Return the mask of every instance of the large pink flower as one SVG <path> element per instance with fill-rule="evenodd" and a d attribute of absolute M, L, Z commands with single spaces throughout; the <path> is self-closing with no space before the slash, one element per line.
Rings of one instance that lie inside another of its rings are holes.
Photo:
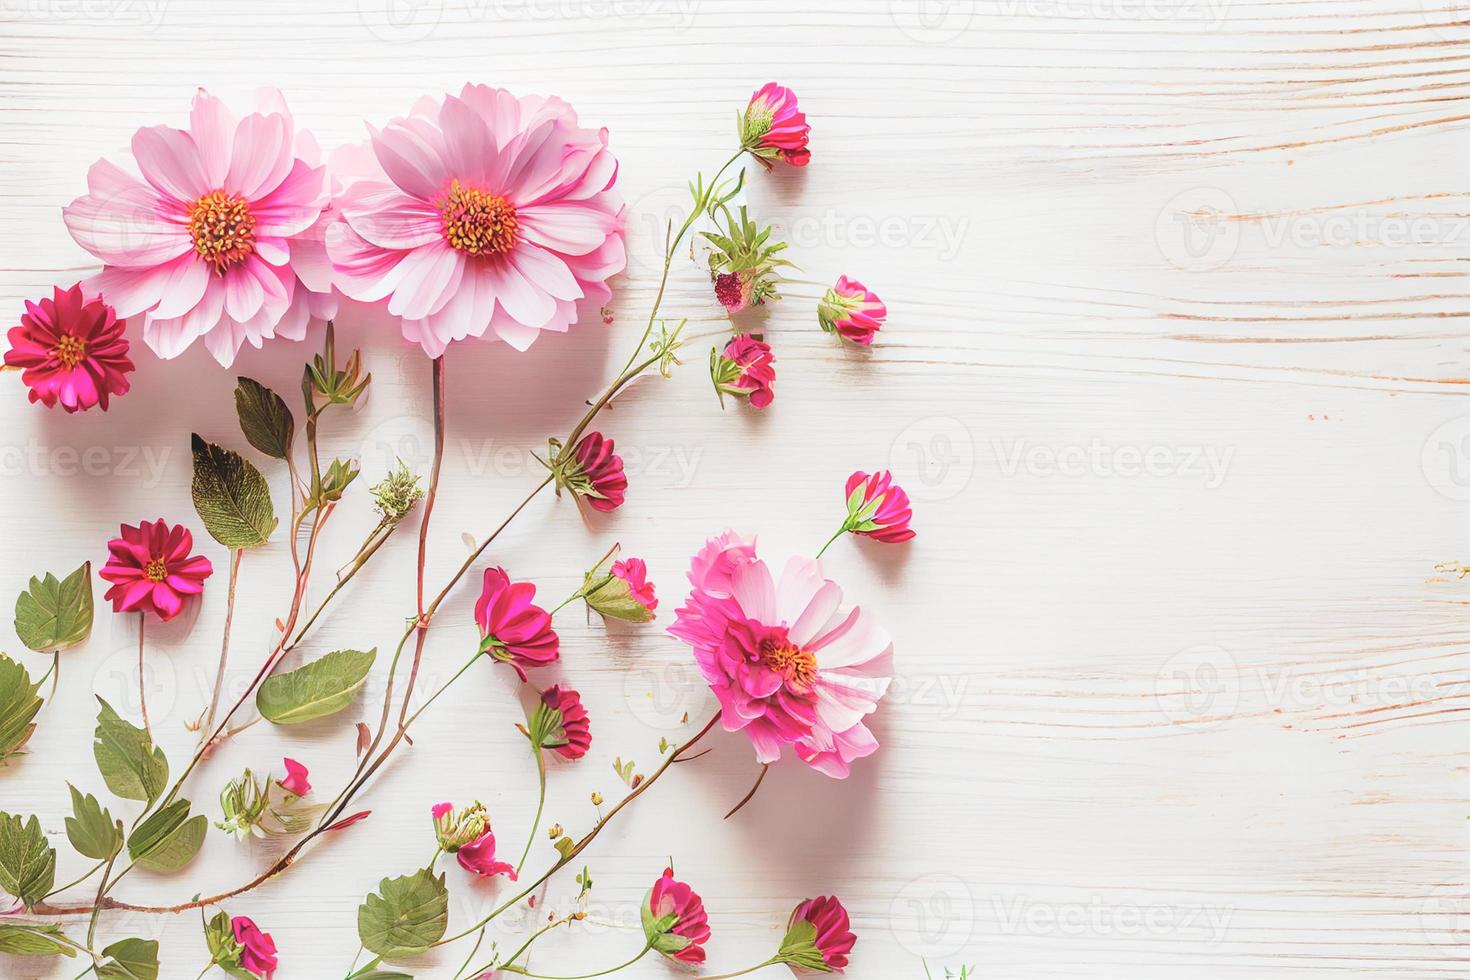
<path fill-rule="evenodd" d="M 205 580 L 213 573 L 212 564 L 206 556 L 190 556 L 194 544 L 191 532 L 182 525 L 170 526 L 161 518 L 155 522 L 142 521 L 139 526 L 120 525 L 120 537 L 108 541 L 109 557 L 99 576 L 112 584 L 103 598 L 112 602 L 115 612 L 152 612 L 164 621 L 174 618 L 182 610 L 185 597 L 202 593 Z"/>
<path fill-rule="evenodd" d="M 371 129 L 370 154 L 360 146 L 332 158 L 349 182 L 339 203 L 343 221 L 327 241 L 340 289 L 347 295 L 366 302 L 386 301 L 388 313 L 401 318 L 404 337 L 420 343 L 430 356 L 440 356 L 451 341 L 490 334 L 523 351 L 545 330 L 564 332 L 576 320 L 578 300 L 601 306 L 611 297 L 604 281 L 625 267 L 623 202 L 613 189 L 618 166 L 607 146 L 607 131 L 581 128 L 571 107 L 558 98 L 522 97 L 482 85 L 466 85 L 458 96 L 420 100 L 408 117 L 394 119 L 381 130 Z"/>
<path fill-rule="evenodd" d="M 131 386 L 125 375 L 135 369 L 128 356 L 129 344 L 124 335 L 125 322 L 116 318 L 113 308 L 96 297 L 86 298 L 79 283 L 68 290 L 53 288 L 53 296 L 34 303 L 27 301 L 20 325 L 9 329 L 7 337 L 10 347 L 4 355 L 5 366 L 23 369 L 22 381 L 29 389 L 30 402 L 43 402 L 49 409 L 59 403 L 68 414 L 97 405 L 105 412 L 111 395 L 125 395 Z"/>
<path fill-rule="evenodd" d="M 295 240 L 318 222 L 329 197 L 313 137 L 298 131 L 279 91 L 263 90 L 255 111 L 237 120 L 222 102 L 201 89 L 194 99 L 187 131 L 158 125 L 136 131 L 131 150 L 142 179 L 102 159 L 88 171 L 89 192 L 64 208 L 63 217 L 75 241 L 105 264 L 101 273 L 87 282 L 125 318 L 145 312 L 143 338 L 160 357 L 175 358 L 200 337 L 219 363 L 229 366 L 245 341 L 257 347 L 272 337 L 302 339 L 313 304 L 294 267 L 298 258 Z"/>
<path fill-rule="evenodd" d="M 668 632 L 690 644 L 698 664 L 721 704 L 725 730 L 746 732 L 761 763 L 776 762 L 787 744 L 810 766 L 834 778 L 846 778 L 851 761 L 874 753 L 879 745 L 863 721 L 886 692 L 892 677 L 892 643 L 889 634 L 858 608 L 841 613 L 841 588 L 823 576 L 819 561 L 798 556 L 789 559 L 778 580 L 756 554 L 754 542 L 729 531 L 708 541 L 692 562 L 689 576 L 693 589 Z"/>
<path fill-rule="evenodd" d="M 475 606 L 475 616 L 481 632 L 481 650 L 493 658 L 510 664 L 522 680 L 526 680 L 525 667 L 544 666 L 557 660 L 559 655 L 559 638 L 552 628 L 550 615 L 533 601 L 537 587 L 530 583 L 512 583 L 502 568 L 486 568 L 483 579 L 482 593 Z"/>

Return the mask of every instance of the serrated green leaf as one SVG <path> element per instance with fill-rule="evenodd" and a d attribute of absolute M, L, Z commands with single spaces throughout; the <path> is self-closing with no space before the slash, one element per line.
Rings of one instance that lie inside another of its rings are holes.
<path fill-rule="evenodd" d="M 162 873 L 170 873 L 181 869 L 189 863 L 199 851 L 205 837 L 208 825 L 207 816 L 200 814 L 189 818 L 190 802 L 179 798 L 148 817 L 133 831 L 128 840 L 128 852 L 134 863 L 146 869 Z"/>
<path fill-rule="evenodd" d="M 283 399 L 272 390 L 249 377 L 238 377 L 235 392 L 236 409 L 241 428 L 249 443 L 259 451 L 277 459 L 286 459 L 289 454 L 294 432 L 294 418 Z"/>
<path fill-rule="evenodd" d="M 262 716 L 276 725 L 298 724 L 335 714 L 351 704 L 364 684 L 376 657 L 376 647 L 369 651 L 341 650 L 332 652 L 295 670 L 268 678 L 257 690 L 257 708 Z"/>
<path fill-rule="evenodd" d="M 114 943 L 104 948 L 101 955 L 108 958 L 96 968 L 96 976 L 101 980 L 157 980 L 159 973 L 159 962 L 158 957 L 159 945 L 158 941 L 129 938 Z"/>
<path fill-rule="evenodd" d="M 30 577 L 28 589 L 16 599 L 14 626 L 17 635 L 29 649 L 39 652 L 51 652 L 67 648 L 83 642 L 89 636 L 93 622 L 93 604 L 91 576 L 91 563 L 87 562 L 60 581 L 48 571 L 42 578 Z"/>
<path fill-rule="evenodd" d="M 116 795 L 125 799 L 146 801 L 151 807 L 167 786 L 169 768 L 164 752 L 154 745 L 146 731 L 121 719 L 107 702 L 99 697 L 100 710 L 94 736 L 94 755 L 99 769 L 109 789 Z"/>
<path fill-rule="evenodd" d="M 38 695 L 39 684 L 33 683 L 25 666 L 0 653 L 0 763 L 19 751 L 27 742 L 35 728 L 33 720 L 44 702 Z"/>
<path fill-rule="evenodd" d="M 258 546 L 265 543 L 278 522 L 274 514 L 267 484 L 259 470 L 237 453 L 207 442 L 195 433 L 192 437 L 193 467 L 192 496 L 197 511 L 210 534 L 221 544 L 232 549 Z"/>
<path fill-rule="evenodd" d="M 63 936 L 60 925 L 45 923 L 7 923 L 0 925 L 0 954 L 23 956 L 45 956 L 62 955 L 75 958 L 76 950 L 64 943 L 50 937 Z"/>
<path fill-rule="evenodd" d="M 65 819 L 65 828 L 69 840 L 76 851 L 86 857 L 101 861 L 110 859 L 120 851 L 123 845 L 124 834 L 122 821 L 113 819 L 109 811 L 102 807 L 97 799 L 89 794 L 84 796 L 73 786 L 69 786 L 74 815 Z"/>
<path fill-rule="evenodd" d="M 38 818 L 33 815 L 25 822 L 20 816 L 0 812 L 0 889 L 17 898 L 27 909 L 43 898 L 50 891 L 55 879 L 56 852 L 47 841 Z"/>
<path fill-rule="evenodd" d="M 358 928 L 360 940 L 367 950 L 389 959 L 416 955 L 426 951 L 445 934 L 448 920 L 448 893 L 443 874 L 436 877 L 429 869 L 421 869 L 412 875 L 381 880 L 378 891 L 368 896 L 358 909 Z"/>

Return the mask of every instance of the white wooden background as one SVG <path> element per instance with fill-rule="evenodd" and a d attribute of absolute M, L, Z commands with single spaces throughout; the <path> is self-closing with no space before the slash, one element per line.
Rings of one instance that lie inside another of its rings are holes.
<path fill-rule="evenodd" d="M 891 466 L 914 497 L 919 538 L 906 548 L 844 541 L 830 552 L 829 572 L 893 631 L 900 677 L 875 726 L 885 748 L 841 783 L 786 764 L 738 818 L 720 821 L 757 769 L 742 738 L 723 736 L 619 818 L 591 852 L 595 915 L 583 928 L 544 939 L 534 965 L 551 974 L 599 969 L 638 949 L 636 904 L 670 855 L 710 908 L 712 969 L 737 969 L 765 956 L 800 897 L 835 890 L 854 912 L 857 980 L 900 980 L 973 962 L 982 978 L 1464 977 L 1470 974 L 1465 719 L 1469 586 L 1434 565 L 1470 557 L 1470 411 L 1466 411 L 1470 8 L 1448 0 L 997 0 L 950 2 L 458 0 L 207 3 L 172 0 L 0 0 L 0 291 L 12 321 L 23 300 L 90 271 L 59 219 L 98 155 L 121 156 L 136 126 L 183 120 L 196 85 L 238 101 L 272 83 L 328 147 L 467 79 L 563 96 L 612 132 L 636 240 L 610 331 L 592 319 L 522 356 L 489 344 L 454 348 L 448 363 L 450 451 L 433 526 L 430 581 L 440 581 L 536 477 L 525 451 L 564 429 L 623 357 L 651 298 L 660 230 L 693 170 L 724 159 L 735 109 L 767 78 L 793 85 L 813 123 L 812 167 L 755 179 L 751 201 L 790 236 L 803 279 L 768 320 L 780 371 L 777 405 L 762 415 L 717 407 L 698 347 L 672 381 L 640 384 L 603 423 L 627 456 L 633 485 L 625 508 L 585 526 L 568 501 L 538 500 L 492 552 L 554 602 L 614 539 L 648 560 L 667 615 L 680 600 L 688 555 L 725 525 L 760 532 L 767 553 L 814 549 L 840 519 L 842 479 L 853 469 Z M 237 445 L 230 381 L 201 348 L 167 365 L 141 350 L 134 391 L 107 413 L 68 417 L 28 406 L 13 375 L 0 405 L 5 525 L 0 591 L 14 595 L 30 573 L 101 561 L 119 520 L 188 519 L 188 431 Z M 380 877 L 415 869 L 430 852 L 429 804 L 483 798 L 507 852 L 522 842 L 535 785 L 507 672 L 479 670 L 423 718 L 409 749 L 366 796 L 375 815 L 276 882 L 228 904 L 275 934 L 285 979 L 341 977 L 356 946 L 355 907 Z M 549 818 L 585 828 L 590 790 L 615 795 L 614 755 L 653 764 L 658 739 L 708 708 L 683 646 L 657 632 L 608 629 L 564 616 L 564 679 L 585 693 L 594 717 L 593 755 L 553 772 Z M 89 751 L 94 689 L 131 711 L 133 621 L 101 609 L 92 641 L 64 658 L 60 697 L 45 709 L 32 756 L 0 775 L 0 808 L 38 812 L 61 849 L 61 879 L 84 867 L 64 844 L 65 779 L 101 793 Z M 399 454 L 426 463 L 428 363 L 382 325 L 344 315 L 340 334 L 364 348 L 375 380 L 369 405 L 326 426 L 330 450 L 360 454 L 368 484 Z M 195 618 L 150 631 L 152 717 L 177 765 L 212 676 L 223 612 L 225 552 L 205 539 L 217 573 Z M 392 645 L 411 607 L 413 529 L 404 529 L 306 647 Z M 227 774 L 294 754 L 329 788 L 353 766 L 351 726 L 346 720 L 285 739 L 260 726 L 239 737 L 189 787 L 208 809 Z M 871 354 L 841 349 L 813 323 L 817 287 L 843 272 L 867 280 L 890 302 L 891 322 Z M 285 545 L 245 556 L 234 645 L 237 682 L 256 668 L 285 600 Z M 178 879 L 130 875 L 119 896 L 169 902 L 239 883 L 276 853 L 211 833 L 202 858 Z M 206 959 L 197 919 L 109 915 L 100 936 L 157 936 L 171 977 L 192 977 Z M 435 688 L 474 642 L 469 586 L 447 603 L 431 636 L 422 691 Z M 278 345 L 240 358 L 239 371 L 290 393 L 309 346 Z M 705 331 L 722 322 L 697 269 L 680 267 L 666 307 Z M 371 519 L 359 493 L 328 535 L 328 558 L 348 556 Z M 453 922 L 466 923 L 507 886 L 474 887 L 453 871 Z M 0 974 L 32 978 L 34 961 L 4 960 Z M 544 899 L 559 908 L 576 887 L 566 875 Z M 450 976 L 462 949 L 417 971 Z M 628 976 L 673 976 L 649 960 Z M 380 680 L 359 708 L 375 718 Z"/>

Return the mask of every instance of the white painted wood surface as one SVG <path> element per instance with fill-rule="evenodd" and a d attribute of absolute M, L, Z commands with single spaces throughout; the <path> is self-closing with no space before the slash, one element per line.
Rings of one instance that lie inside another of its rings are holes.
<path fill-rule="evenodd" d="M 711 969 L 737 969 L 768 954 L 795 900 L 835 890 L 855 914 L 857 980 L 898 980 L 970 962 L 994 978 L 1462 977 L 1470 975 L 1465 718 L 1469 587 L 1434 563 L 1470 557 L 1470 414 L 1465 405 L 1470 218 L 1464 181 L 1470 33 L 1465 5 L 1451 0 L 1020 0 L 866 3 L 443 0 L 225 4 L 158 0 L 0 1 L 0 286 L 6 310 L 90 270 L 59 219 L 95 157 L 121 154 L 136 126 L 182 120 L 195 85 L 235 100 L 272 83 L 328 147 L 465 80 L 562 95 L 613 134 L 636 241 L 610 331 L 592 319 L 522 356 L 489 344 L 452 350 L 450 448 L 432 538 L 430 582 L 441 581 L 536 476 L 525 451 L 564 429 L 623 356 L 652 297 L 660 229 L 692 171 L 724 159 L 735 109 L 768 77 L 794 86 L 813 122 L 813 166 L 754 180 L 752 202 L 791 236 L 804 279 L 770 315 L 780 394 L 765 415 L 717 408 L 698 346 L 672 380 L 641 383 L 603 423 L 627 456 L 634 486 L 623 510 L 585 525 L 568 501 L 538 500 L 493 550 L 494 559 L 559 598 L 612 540 L 648 560 L 669 621 L 691 551 L 726 525 L 759 532 L 768 553 L 815 549 L 840 519 L 841 481 L 852 469 L 890 466 L 914 496 L 920 537 L 908 547 L 839 543 L 827 568 L 895 634 L 900 680 L 876 721 L 884 749 L 841 784 L 786 764 L 738 818 L 720 821 L 757 771 L 744 740 L 726 735 L 621 816 L 592 850 L 593 919 L 546 940 L 533 962 L 547 974 L 601 969 L 638 949 L 636 902 L 669 857 L 705 897 L 713 925 Z M 239 372 L 290 392 L 309 346 L 274 345 L 222 372 L 201 349 L 167 365 L 143 351 L 134 391 L 107 413 L 68 417 L 27 406 L 13 374 L 0 407 L 6 533 L 0 591 L 13 595 L 32 572 L 100 561 L 119 520 L 192 518 L 187 433 L 239 444 L 228 388 Z M 483 798 L 506 851 L 519 849 L 535 797 L 508 676 L 481 669 L 424 716 L 414 742 L 365 797 L 374 817 L 228 909 L 255 917 L 279 942 L 282 980 L 341 977 L 357 945 L 354 908 L 380 877 L 416 868 L 430 853 L 429 804 Z M 604 629 L 573 614 L 563 619 L 564 679 L 585 693 L 594 717 L 594 754 L 553 772 L 549 818 L 585 828 L 591 790 L 616 795 L 615 754 L 649 766 L 682 713 L 708 707 L 684 647 L 655 630 Z M 0 775 L 0 808 L 37 812 L 60 847 L 62 881 L 84 867 L 65 845 L 66 780 L 101 793 L 89 751 L 94 689 L 132 710 L 133 620 L 101 609 L 92 641 L 64 658 L 60 696 L 45 709 L 32 756 Z M 341 334 L 364 347 L 375 379 L 370 404 L 324 434 L 330 451 L 361 454 L 367 484 L 398 454 L 426 461 L 428 363 L 381 325 L 344 316 Z M 150 631 L 152 713 L 177 765 L 212 676 L 223 614 L 225 553 L 205 544 L 218 569 L 196 618 Z M 306 648 L 391 645 L 412 605 L 413 530 L 395 538 Z M 237 738 L 189 786 L 207 808 L 228 774 L 299 757 L 322 788 L 336 787 L 354 762 L 349 722 L 282 737 L 260 725 Z M 244 562 L 232 676 L 241 684 L 267 650 L 290 563 L 280 540 Z M 862 277 L 890 302 L 891 324 L 871 354 L 843 350 L 814 326 L 814 298 L 840 272 Z M 131 874 L 119 896 L 170 902 L 242 882 L 276 853 L 212 832 L 201 860 L 176 879 Z M 105 916 L 100 937 L 159 937 L 169 977 L 192 977 L 206 959 L 196 917 Z M 422 691 L 438 686 L 473 643 L 472 586 L 455 593 L 431 636 Z M 711 331 L 722 321 L 696 268 L 679 268 L 665 309 Z M 454 923 L 466 923 L 507 886 L 478 887 L 452 870 Z M 328 558 L 349 556 L 370 516 L 359 498 L 328 534 Z M 4 959 L 4 976 L 71 977 L 76 967 Z M 414 972 L 447 978 L 466 951 L 457 949 Z M 545 896 L 558 909 L 576 889 L 567 874 Z M 650 960 L 626 976 L 673 976 Z M 375 715 L 380 679 L 360 707 Z"/>

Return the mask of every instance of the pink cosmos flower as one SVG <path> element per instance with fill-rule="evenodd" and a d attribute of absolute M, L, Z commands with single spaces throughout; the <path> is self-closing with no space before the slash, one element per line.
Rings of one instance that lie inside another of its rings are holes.
<path fill-rule="evenodd" d="M 855 471 L 846 482 L 848 517 L 844 529 L 884 542 L 895 543 L 912 539 L 916 533 L 908 526 L 913 514 L 906 491 L 892 481 L 891 472 L 884 470 L 870 475 L 862 471 Z"/>
<path fill-rule="evenodd" d="M 810 923 L 815 930 L 815 935 L 810 945 L 796 947 L 789 939 L 781 945 L 784 951 L 793 946 L 790 952 L 795 955 L 786 961 L 798 972 L 842 972 L 848 964 L 848 956 L 856 942 L 856 936 L 851 932 L 848 913 L 836 897 L 824 896 L 804 901 L 795 908 L 788 922 L 788 936 L 799 924 Z"/>
<path fill-rule="evenodd" d="M 162 518 L 155 522 L 141 522 L 140 526 L 120 525 L 120 537 L 108 541 L 109 558 L 98 574 L 113 585 L 103 597 L 113 602 L 115 612 L 152 612 L 163 621 L 171 620 L 182 610 L 185 597 L 202 593 L 204 581 L 212 574 L 212 563 L 204 556 L 189 556 L 193 546 L 192 533 L 182 525 L 170 527 Z"/>
<path fill-rule="evenodd" d="M 236 940 L 242 948 L 240 965 L 248 972 L 265 980 L 270 980 L 278 965 L 276 947 L 270 935 L 261 931 L 249 918 L 242 916 L 231 917 L 231 929 Z"/>
<path fill-rule="evenodd" d="M 651 916 L 645 916 L 645 935 L 651 947 L 667 957 L 684 963 L 702 964 L 706 957 L 702 944 L 709 940 L 711 933 L 702 900 L 689 885 L 674 879 L 672 868 L 668 868 L 653 886 L 648 895 L 648 910 Z"/>
<path fill-rule="evenodd" d="M 863 345 L 871 345 L 875 335 L 881 328 L 887 312 L 886 307 L 879 297 L 857 280 L 841 276 L 833 288 L 828 290 L 818 308 L 819 323 L 826 332 L 833 332 L 850 341 Z"/>
<path fill-rule="evenodd" d="M 628 482 L 624 470 L 622 458 L 614 453 L 615 441 L 606 438 L 596 431 L 582 437 L 575 448 L 574 457 L 563 477 L 563 483 L 580 498 L 584 498 L 591 507 L 602 512 L 611 512 L 623 503 Z"/>
<path fill-rule="evenodd" d="M 525 668 L 544 666 L 556 661 L 559 655 L 559 639 L 551 625 L 551 617 L 544 609 L 532 603 L 537 588 L 532 583 L 511 583 L 503 568 L 487 568 L 484 574 L 482 592 L 475 606 L 475 616 L 482 635 L 481 650 L 497 660 L 508 663 L 514 668 L 522 681 L 526 680 Z"/>
<path fill-rule="evenodd" d="M 513 881 L 517 880 L 517 874 L 513 865 L 495 860 L 496 843 L 493 833 L 487 828 L 483 834 L 474 841 L 460 848 L 456 854 L 457 861 L 464 869 L 483 877 L 492 877 L 502 874 L 506 875 Z"/>
<path fill-rule="evenodd" d="M 772 160 L 780 159 L 794 166 L 806 166 L 811 158 L 808 143 L 810 127 L 800 109 L 794 91 L 769 81 L 754 93 L 741 119 L 740 134 L 742 147 L 749 152 L 769 171 L 773 166 Z"/>
<path fill-rule="evenodd" d="M 841 613 L 841 588 L 823 576 L 819 560 L 791 557 L 778 579 L 756 554 L 755 542 L 730 531 L 709 540 L 692 561 L 689 576 L 693 589 L 668 632 L 690 644 L 699 667 L 721 704 L 724 728 L 748 734 L 760 763 L 774 763 L 788 744 L 805 763 L 834 778 L 846 778 L 852 761 L 874 753 L 879 745 L 863 721 L 887 691 L 892 675 L 892 643 L 889 634 L 858 608 Z"/>
<path fill-rule="evenodd" d="M 542 703 L 550 710 L 560 713 L 561 723 L 556 730 L 550 733 L 553 742 L 560 742 L 563 744 L 548 746 L 566 759 L 575 761 L 585 756 L 590 747 L 590 724 L 587 712 L 577 691 L 567 688 L 563 688 L 558 685 L 550 688 L 542 694 Z"/>
<path fill-rule="evenodd" d="M 401 318 L 403 335 L 437 358 L 450 342 L 490 334 L 523 351 L 545 330 L 564 332 L 577 318 L 577 301 L 604 305 L 612 295 L 604 282 L 625 267 L 624 204 L 614 189 L 618 164 L 607 147 L 607 131 L 580 128 L 575 111 L 559 98 L 523 97 L 482 85 L 466 85 L 458 96 L 419 100 L 408 117 L 392 119 L 381 131 L 370 127 L 370 144 L 332 157 L 348 182 L 339 202 L 342 220 L 327 244 L 341 291 L 358 300 L 386 303 L 388 313 Z"/>
<path fill-rule="evenodd" d="M 770 346 L 745 332 L 731 338 L 727 343 L 722 354 L 716 354 L 712 349 L 711 374 L 717 393 L 749 398 L 750 404 L 756 408 L 765 408 L 773 402 L 775 377 L 774 360 Z"/>
<path fill-rule="evenodd" d="M 615 561 L 610 570 L 612 574 L 627 584 L 629 595 L 651 614 L 655 612 L 658 604 L 653 583 L 647 580 L 647 567 L 645 562 L 637 557 Z"/>
<path fill-rule="evenodd" d="M 286 778 L 279 780 L 280 786 L 289 793 L 302 798 L 309 793 L 311 788 L 308 778 L 308 768 L 293 759 L 285 758 L 284 763 L 287 773 Z"/>
<path fill-rule="evenodd" d="M 131 386 L 125 375 L 135 369 L 128 356 L 129 344 L 124 335 L 125 322 L 118 319 L 113 308 L 95 296 L 86 299 L 80 283 L 64 291 L 56 286 L 52 296 L 35 303 L 26 301 L 20 325 L 10 329 L 7 336 L 10 347 L 4 355 L 5 366 L 22 369 L 22 381 L 29 389 L 29 400 L 52 408 L 59 402 L 68 414 L 97 406 L 106 411 L 110 395 L 125 395 Z"/>
<path fill-rule="evenodd" d="M 187 131 L 157 125 L 136 131 L 131 152 L 142 179 L 102 159 L 88 171 L 89 193 L 73 201 L 62 214 L 75 241 L 105 264 L 102 272 L 87 283 L 127 318 L 145 312 L 143 338 L 160 357 L 175 358 L 200 337 L 219 363 L 228 366 L 246 341 L 256 347 L 275 336 L 301 340 L 312 306 L 297 277 L 295 240 L 318 222 L 329 197 L 313 136 L 297 129 L 279 91 L 263 89 L 255 111 L 237 120 L 222 102 L 201 89 L 194 99 Z"/>

